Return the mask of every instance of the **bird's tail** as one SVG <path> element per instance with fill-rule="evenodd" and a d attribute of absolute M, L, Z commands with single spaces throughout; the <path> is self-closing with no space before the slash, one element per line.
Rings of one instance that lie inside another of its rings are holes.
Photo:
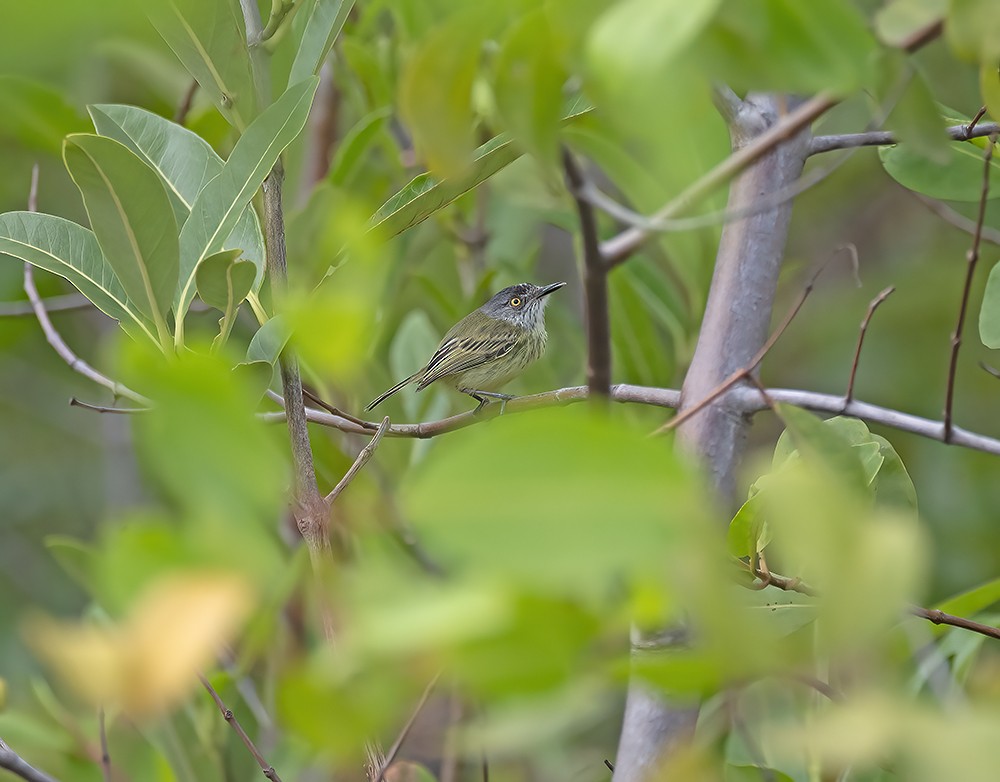
<path fill-rule="evenodd" d="M 386 399 L 417 379 L 421 376 L 423 369 L 422 369 L 401 381 L 377 397 L 364 408 L 366 412 L 371 410 Z"/>

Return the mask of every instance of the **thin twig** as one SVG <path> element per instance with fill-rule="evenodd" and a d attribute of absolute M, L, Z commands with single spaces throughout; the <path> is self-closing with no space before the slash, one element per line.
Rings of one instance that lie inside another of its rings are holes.
<path fill-rule="evenodd" d="M 943 26 L 944 22 L 943 18 L 937 18 L 926 24 L 923 28 L 919 28 L 911 32 L 910 35 L 899 43 L 898 48 L 908 53 L 912 53 L 916 51 L 940 36 L 943 30 Z"/>
<path fill-rule="evenodd" d="M 281 778 L 272 766 L 267 762 L 243 728 L 233 713 L 225 704 L 218 693 L 203 674 L 198 674 L 199 679 L 210 695 L 226 721 L 231 726 L 260 767 L 265 777 L 273 782 L 281 782 Z"/>
<path fill-rule="evenodd" d="M 976 222 L 964 216 L 946 204 L 913 191 L 908 191 L 919 201 L 938 216 L 953 226 L 971 235 L 975 235 L 976 229 Z M 980 231 L 981 240 L 1000 246 L 1000 230 L 983 225 Z"/>
<path fill-rule="evenodd" d="M 773 402 L 790 404 L 817 412 L 849 416 L 943 443 L 943 422 L 854 399 L 845 408 L 843 396 L 796 389 L 767 388 L 767 393 Z M 425 439 L 443 435 L 490 420 L 494 414 L 488 405 L 478 416 L 468 412 L 433 421 L 410 424 L 393 424 L 386 430 L 385 437 Z M 680 390 L 624 384 L 618 384 L 611 387 L 611 401 L 676 409 L 680 402 Z M 586 386 L 575 386 L 518 398 L 507 403 L 505 415 L 517 414 L 536 409 L 580 403 L 587 399 Z M 953 426 L 950 444 L 1000 456 L 1000 440 Z M 736 387 L 729 391 L 734 412 L 750 415 L 769 408 L 757 389 Z M 370 436 L 372 431 L 322 411 L 307 409 L 306 414 L 310 422 L 351 434 Z M 258 413 L 258 419 L 270 423 L 284 422 L 284 412 Z"/>
<path fill-rule="evenodd" d="M 20 777 L 28 782 L 57 782 L 54 778 L 27 763 L 0 737 L 0 767 Z"/>
<path fill-rule="evenodd" d="M 582 237 L 585 299 L 585 314 L 588 348 L 587 376 L 589 393 L 592 398 L 606 397 L 609 393 L 611 369 L 611 342 L 608 306 L 607 269 L 601 250 L 596 219 L 592 205 L 582 194 L 587 184 L 584 174 L 568 149 L 564 148 L 562 154 L 563 165 L 568 189 L 574 201 L 578 213 Z"/>
<path fill-rule="evenodd" d="M 974 273 L 979 258 L 982 232 L 988 198 L 992 156 L 997 137 L 995 132 L 990 138 L 984 153 L 983 178 L 976 227 L 971 246 L 966 256 L 967 267 L 956 327 L 952 335 L 944 412 L 943 417 L 945 442 L 951 441 L 954 392 L 958 358 Z"/>
<path fill-rule="evenodd" d="M 373 431 L 377 429 L 377 425 L 372 424 L 343 411 L 322 399 L 303 385 L 303 396 L 332 414 L 340 417 L 359 425 L 363 427 L 370 427 Z M 282 398 L 269 389 L 267 395 L 283 407 L 284 405 Z"/>
<path fill-rule="evenodd" d="M 809 151 L 810 156 L 831 151 L 870 146 L 891 146 L 899 143 L 899 137 L 892 131 L 866 131 L 868 132 L 817 136 L 810 140 Z M 993 123 L 986 123 L 975 127 L 970 130 L 968 125 L 954 125 L 945 129 L 948 138 L 954 141 L 966 141 L 976 138 L 988 136 L 1000 131 L 1000 125 Z"/>
<path fill-rule="evenodd" d="M 175 113 L 173 120 L 178 125 L 184 125 L 193 103 L 194 97 L 199 87 L 199 83 L 196 79 L 192 79 L 191 83 L 189 84 Z"/>
<path fill-rule="evenodd" d="M 117 397 L 125 397 L 144 405 L 152 405 L 151 400 L 100 373 L 76 355 L 53 326 L 35 284 L 32 264 L 24 263 L 23 287 L 38 321 L 49 344 L 70 368 L 92 381 L 108 389 Z M 33 168 L 28 200 L 28 211 L 33 212 L 37 211 L 38 174 L 40 169 L 36 163 Z"/>
<path fill-rule="evenodd" d="M 604 764 L 613 774 L 614 770 L 614 765 L 609 759 L 605 758 L 603 761 Z"/>
<path fill-rule="evenodd" d="M 860 325 L 856 347 L 852 361 L 847 388 L 844 399 L 845 407 L 853 400 L 856 375 L 863 344 L 869 324 L 875 311 L 895 290 L 894 286 L 889 286 L 883 290 L 870 302 L 866 313 Z"/>
<path fill-rule="evenodd" d="M 123 408 L 97 405 L 85 402 L 75 397 L 71 397 L 69 404 L 70 406 L 77 407 L 104 414 L 136 414 L 148 412 L 152 409 L 151 407 L 141 408 Z"/>
<path fill-rule="evenodd" d="M 803 103 L 793 111 L 787 114 L 748 144 L 727 157 L 654 214 L 651 219 L 659 221 L 677 217 L 717 188 L 737 175 L 782 142 L 798 133 L 835 105 L 837 101 L 828 95 L 821 94 Z M 608 267 L 613 268 L 628 259 L 652 235 L 649 231 L 633 226 L 601 244 L 601 252 Z"/>
<path fill-rule="evenodd" d="M 331 505 L 350 483 L 373 455 L 390 424 L 390 418 L 385 416 L 371 440 L 359 453 L 354 462 L 343 477 L 329 494 L 325 498 L 326 505 Z"/>
<path fill-rule="evenodd" d="M 383 782 L 385 773 L 397 755 L 417 718 L 421 712 L 440 677 L 438 672 L 432 679 L 425 688 L 419 700 L 410 716 L 386 754 L 372 782 Z"/>
<path fill-rule="evenodd" d="M 651 434 L 656 435 L 672 430 L 705 408 L 737 383 L 751 376 L 767 354 L 795 318 L 813 289 L 819 276 L 836 254 L 831 254 L 812 276 L 785 317 L 753 357 L 749 363 L 731 374 L 704 397 L 664 424 Z M 761 389 L 763 398 L 769 403 L 766 393 Z"/>
<path fill-rule="evenodd" d="M 102 705 L 98 710 L 98 716 L 99 736 L 101 751 L 101 766 L 103 778 L 105 782 L 112 782 L 113 777 L 105 720 L 105 712 Z"/>
<path fill-rule="evenodd" d="M 965 128 L 964 139 L 968 140 L 980 121 L 985 115 L 988 109 L 987 105 L 983 105 L 977 112 Z"/>
<path fill-rule="evenodd" d="M 42 299 L 44 308 L 48 313 L 90 309 L 94 307 L 93 303 L 80 293 L 73 293 Z M 30 301 L 13 301 L 11 302 L 0 302 L 0 318 L 35 317 L 35 309 Z"/>

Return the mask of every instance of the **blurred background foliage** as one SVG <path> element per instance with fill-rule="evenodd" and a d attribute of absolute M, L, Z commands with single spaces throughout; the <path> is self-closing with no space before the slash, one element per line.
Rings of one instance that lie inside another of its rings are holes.
<path fill-rule="evenodd" d="M 254 425 L 257 390 L 229 369 L 246 357 L 271 356 L 250 307 L 243 306 L 224 350 L 209 352 L 219 314 L 200 306 L 187 319 L 187 354 L 169 366 L 91 308 L 52 313 L 56 327 L 82 357 L 157 400 L 155 415 L 99 416 L 67 405 L 69 397 L 111 405 L 110 395 L 72 372 L 50 349 L 33 317 L 0 317 L 0 736 L 65 779 L 98 779 L 96 714 L 85 706 L 88 685 L 120 693 L 133 718 L 152 702 L 155 718 L 132 720 L 109 708 L 114 762 L 135 779 L 240 779 L 258 772 L 207 698 L 162 672 L 215 666 L 209 650 L 244 627 L 212 678 L 279 769 L 353 768 L 368 737 L 394 735 L 430 679 L 445 671 L 430 712 L 463 717 L 462 747 L 488 747 L 499 779 L 601 779 L 615 747 L 631 620 L 652 628 L 685 613 L 703 645 L 644 663 L 647 680 L 681 697 L 713 696 L 700 719 L 708 740 L 685 757 L 690 778 L 713 779 L 708 757 L 726 758 L 725 779 L 761 779 L 751 766 L 772 765 L 774 779 L 810 779 L 818 756 L 834 770 L 857 762 L 880 779 L 879 759 L 828 737 L 877 734 L 877 752 L 898 758 L 901 779 L 982 778 L 983 736 L 996 725 L 998 659 L 980 637 L 890 621 L 907 599 L 931 603 L 993 579 L 1000 568 L 996 458 L 872 426 L 890 442 L 914 484 L 920 516 L 874 506 L 822 456 L 773 496 L 781 560 L 811 574 L 833 594 L 826 614 L 796 593 L 739 590 L 722 555 L 725 509 L 714 508 L 689 467 L 643 434 L 663 420 L 662 411 L 616 407 L 609 422 L 573 408 L 510 417 L 431 441 L 389 440 L 333 508 L 334 523 L 350 531 L 353 560 L 317 595 L 285 512 L 289 479 L 285 430 Z M 418 367 L 450 325 L 506 284 L 567 280 L 548 308 L 549 352 L 511 390 L 531 393 L 584 382 L 585 344 L 575 214 L 557 163 L 561 142 L 585 159 L 597 184 L 639 212 L 651 213 L 728 153 L 726 126 L 713 107 L 710 84 L 845 96 L 813 131 L 838 134 L 884 125 L 902 134 L 913 154 L 893 174 L 926 193 L 953 167 L 940 115 L 965 120 L 989 99 L 989 42 L 968 19 L 997 19 L 989 2 L 817 0 L 802 14 L 780 0 L 677 2 L 374 0 L 355 3 L 327 60 L 306 130 L 287 148 L 285 197 L 290 285 L 283 317 L 312 386 L 350 412 Z M 856 247 L 859 269 L 835 262 L 762 367 L 766 384 L 842 393 L 863 311 L 878 290 L 895 285 L 869 331 L 855 392 L 859 398 L 936 419 L 942 410 L 948 354 L 970 241 L 885 172 L 878 150 L 862 149 L 813 157 L 806 172 L 832 171 L 797 198 L 776 314 L 789 307 L 812 270 L 846 243 Z M 171 119 L 182 105 L 192 77 L 152 24 L 167 3 L 49 1 L 43 19 L 31 4 L 13 4 L 0 27 L 0 139 L 5 149 L 0 211 L 24 210 L 32 165 L 40 167 L 39 210 L 87 224 L 87 213 L 61 158 L 65 135 L 91 131 L 88 104 L 132 104 Z M 663 234 L 609 276 L 614 381 L 678 387 L 694 347 L 721 228 Z M 774 676 L 816 665 L 817 647 L 840 664 L 869 654 L 853 683 L 867 700 L 809 723 L 804 737 L 781 722 L 816 706 L 814 693 L 775 686 Z M 997 362 L 969 322 L 957 375 L 956 423 L 993 436 L 997 380 L 978 366 Z M 184 123 L 227 159 L 242 129 L 261 111 L 249 83 L 221 112 L 209 90 L 197 89 Z M 324 0 L 303 0 L 268 48 L 273 97 L 310 69 L 295 57 L 312 14 L 335 7 Z M 943 696 L 931 666 L 912 661 L 912 650 L 938 639 L 934 660 L 950 661 L 949 693 L 973 693 L 959 719 L 910 710 L 903 694 Z M 394 421 L 430 420 L 467 408 L 467 399 L 435 387 L 392 397 L 384 408 Z M 823 439 L 807 421 L 762 413 L 755 426 L 744 486 L 764 474 L 781 429 Z M 312 432 L 321 491 L 335 486 L 362 445 L 354 437 L 317 428 Z M 428 577 L 385 530 L 410 524 L 447 579 Z M 946 36 L 905 57 L 892 45 L 928 20 L 950 12 Z M 0 308 L 24 311 L 21 265 L 6 258 L 0 265 Z M 238 19 L 237 2 L 177 2 L 180 13 Z M 986 244 L 970 301 L 977 314 L 997 248 Z M 335 653 L 323 644 L 316 616 L 332 610 L 344 638 Z M 951 740 L 968 749 L 940 773 L 930 749 Z M 73 293 L 62 278 L 36 274 L 43 297 Z M 994 603 L 995 584 L 959 606 L 974 614 Z M 976 161 L 968 197 L 951 205 L 970 216 L 980 188 Z M 250 79 L 249 59 L 232 58 L 233 79 Z M 754 740 L 719 723 L 763 725 Z M 751 680 L 736 705 L 720 688 Z M 88 651 L 85 677 L 65 646 Z M 858 444 L 832 441 L 842 465 Z M 246 36 L 238 26 L 218 34 L 229 46 Z M 997 200 L 990 201 L 985 224 L 1000 229 Z M 706 213 L 725 205 L 718 193 L 698 207 Z M 838 582 L 839 567 L 854 567 L 857 581 Z M 803 506 L 826 511 L 797 526 Z M 85 614 L 88 626 L 52 620 Z M 602 216 L 604 237 L 621 226 Z M 148 592 L 166 579 L 173 592 Z"/>

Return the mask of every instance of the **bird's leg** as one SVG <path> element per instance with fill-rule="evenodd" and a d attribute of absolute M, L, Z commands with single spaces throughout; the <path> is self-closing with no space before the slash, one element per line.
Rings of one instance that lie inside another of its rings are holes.
<path fill-rule="evenodd" d="M 469 395 L 480 403 L 473 414 L 478 414 L 490 399 L 496 399 L 501 401 L 501 405 L 500 416 L 504 413 L 506 403 L 516 397 L 512 395 L 495 392 L 484 391 L 476 389 L 466 388 L 461 388 L 460 391 Z"/>

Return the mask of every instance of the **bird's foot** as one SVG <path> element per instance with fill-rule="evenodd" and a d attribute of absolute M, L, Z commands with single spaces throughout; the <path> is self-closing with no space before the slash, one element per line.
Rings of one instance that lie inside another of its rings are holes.
<path fill-rule="evenodd" d="M 477 416 L 490 399 L 495 399 L 501 401 L 501 406 L 499 415 L 503 415 L 506 403 L 516 398 L 514 395 L 478 390 L 479 389 L 463 388 L 460 391 L 469 395 L 480 403 L 472 413 Z"/>

